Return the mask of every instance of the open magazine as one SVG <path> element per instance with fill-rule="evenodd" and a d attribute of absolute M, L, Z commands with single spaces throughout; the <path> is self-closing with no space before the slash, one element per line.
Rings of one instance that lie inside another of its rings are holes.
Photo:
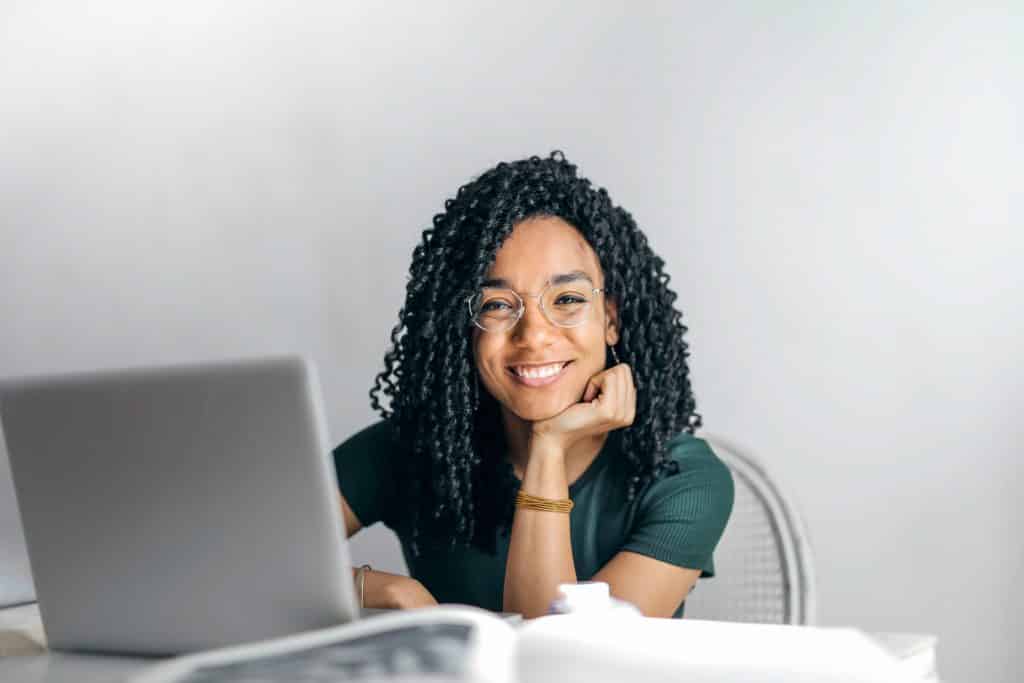
<path fill-rule="evenodd" d="M 270 640 L 182 656 L 155 665 L 134 678 L 132 683 L 245 683 L 280 681 L 350 681 L 362 683 L 408 681 L 478 681 L 482 683 L 512 683 L 514 669 L 515 631 L 505 618 L 475 607 L 447 606 L 377 615 L 341 626 Z"/>
<path fill-rule="evenodd" d="M 625 682 L 664 683 L 692 680 L 738 683 L 742 681 L 811 681 L 865 683 L 935 680 L 917 666 L 910 666 L 876 638 L 856 629 L 803 627 L 651 618 L 602 612 L 548 616 L 514 625 L 501 616 L 472 607 L 446 606 L 377 616 L 333 628 L 256 643 L 183 656 L 154 665 L 133 679 L 132 683 L 247 683 L 335 681 L 373 682 L 458 681 L 489 683 L 621 683 Z"/>

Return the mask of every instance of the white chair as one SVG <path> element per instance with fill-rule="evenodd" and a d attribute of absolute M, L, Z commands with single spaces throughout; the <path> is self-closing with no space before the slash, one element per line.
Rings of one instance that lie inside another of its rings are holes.
<path fill-rule="evenodd" d="M 721 437 L 700 435 L 732 472 L 735 486 L 735 496 L 732 514 L 714 554 L 715 577 L 709 580 L 700 580 L 686 600 L 685 618 L 741 622 L 811 625 L 815 622 L 816 595 L 812 556 L 802 524 L 793 507 L 757 461 Z"/>

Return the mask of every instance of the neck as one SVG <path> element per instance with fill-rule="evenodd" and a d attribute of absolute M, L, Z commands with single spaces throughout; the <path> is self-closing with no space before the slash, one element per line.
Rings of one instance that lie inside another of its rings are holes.
<path fill-rule="evenodd" d="M 529 461 L 531 435 L 533 422 L 520 418 L 503 407 L 501 412 L 508 446 L 507 458 L 513 466 L 516 476 L 522 479 Z M 570 485 L 580 477 L 599 454 L 609 435 L 607 432 L 597 435 L 581 439 L 569 447 L 565 454 L 566 477 Z"/>

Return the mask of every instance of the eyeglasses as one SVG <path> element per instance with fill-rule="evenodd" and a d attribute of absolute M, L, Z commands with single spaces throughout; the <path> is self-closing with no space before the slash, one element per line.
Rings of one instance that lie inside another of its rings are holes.
<path fill-rule="evenodd" d="M 524 294 L 523 296 L 538 299 L 540 308 L 546 319 L 556 326 L 567 328 L 578 327 L 586 322 L 594 299 L 605 289 L 580 287 L 578 283 L 555 283 L 549 282 L 538 295 Z M 522 317 L 525 311 L 525 304 L 522 297 L 511 288 L 483 287 L 481 291 L 467 298 L 470 317 L 474 325 L 487 332 L 503 332 L 512 329 Z"/>

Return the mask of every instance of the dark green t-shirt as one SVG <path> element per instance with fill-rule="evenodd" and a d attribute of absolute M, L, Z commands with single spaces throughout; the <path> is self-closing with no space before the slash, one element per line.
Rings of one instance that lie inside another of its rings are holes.
<path fill-rule="evenodd" d="M 589 580 L 620 551 L 630 551 L 682 567 L 702 570 L 702 577 L 714 576 L 712 553 L 723 532 L 733 505 L 733 481 L 728 469 L 702 439 L 683 433 L 668 443 L 669 457 L 679 463 L 679 472 L 648 484 L 632 501 L 627 501 L 627 462 L 616 449 L 617 439 L 610 439 L 586 471 L 568 489 L 575 506 L 570 517 L 572 552 L 578 580 Z M 399 534 L 410 575 L 420 581 L 439 602 L 469 604 L 496 611 L 501 611 L 509 536 L 498 534 L 496 556 L 475 548 L 420 540 L 420 557 L 413 557 L 406 540 Z M 391 426 L 383 420 L 352 436 L 333 451 L 340 490 L 363 526 L 386 520 L 389 512 L 399 508 L 397 486 L 393 475 Z M 682 604 L 675 616 L 682 616 Z"/>

